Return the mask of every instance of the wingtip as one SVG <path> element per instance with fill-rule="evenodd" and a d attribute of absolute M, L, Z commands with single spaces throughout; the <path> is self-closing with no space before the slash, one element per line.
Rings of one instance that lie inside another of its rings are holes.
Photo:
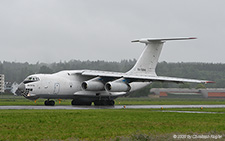
<path fill-rule="evenodd" d="M 189 37 L 189 39 L 197 39 L 197 37 Z"/>
<path fill-rule="evenodd" d="M 217 83 L 214 81 L 206 81 L 206 85 L 208 83 Z"/>

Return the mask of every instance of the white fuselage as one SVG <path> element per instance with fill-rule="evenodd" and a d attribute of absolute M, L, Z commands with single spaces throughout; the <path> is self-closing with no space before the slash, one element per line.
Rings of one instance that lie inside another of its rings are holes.
<path fill-rule="evenodd" d="M 95 97 L 95 98 L 100 96 L 105 97 L 109 96 L 113 98 L 113 97 L 117 98 L 116 97 L 127 94 L 127 92 L 119 92 L 121 93 L 109 92 L 105 90 L 106 89 L 99 91 L 86 91 L 82 89 L 81 84 L 85 81 L 90 79 L 94 77 L 86 76 L 76 75 L 76 70 L 74 71 L 61 71 L 57 73 L 51 74 L 37 74 L 31 75 L 26 78 L 23 83 L 25 84 L 25 90 L 27 91 L 26 98 L 31 99 L 45 98 L 48 99 L 73 99 L 77 97 L 77 96 L 82 97 Z M 129 92 L 142 88 L 150 84 L 150 82 L 134 82 L 130 84 L 131 88 Z M 25 81 L 29 78 L 36 78 L 39 80 L 35 81 Z"/>

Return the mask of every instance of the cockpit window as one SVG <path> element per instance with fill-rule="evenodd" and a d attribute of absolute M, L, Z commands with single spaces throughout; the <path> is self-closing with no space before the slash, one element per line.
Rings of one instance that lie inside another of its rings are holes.
<path fill-rule="evenodd" d="M 26 83 L 35 82 L 40 80 L 38 77 L 34 76 L 28 76 L 24 81 L 23 83 L 26 84 Z"/>

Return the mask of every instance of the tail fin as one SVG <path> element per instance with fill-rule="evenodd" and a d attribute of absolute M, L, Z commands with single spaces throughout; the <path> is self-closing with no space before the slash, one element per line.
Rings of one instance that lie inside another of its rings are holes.
<path fill-rule="evenodd" d="M 183 40 L 196 39 L 195 37 L 191 37 L 185 38 L 181 37 L 179 38 L 171 38 L 153 39 L 148 39 L 150 38 L 145 39 L 141 39 L 132 41 L 132 42 L 136 42 L 145 43 L 146 45 L 145 49 L 144 50 L 134 66 L 131 70 L 126 73 L 132 74 L 131 73 L 145 74 L 144 75 L 156 76 L 155 69 L 157 65 L 158 61 L 164 42 L 172 40 Z"/>

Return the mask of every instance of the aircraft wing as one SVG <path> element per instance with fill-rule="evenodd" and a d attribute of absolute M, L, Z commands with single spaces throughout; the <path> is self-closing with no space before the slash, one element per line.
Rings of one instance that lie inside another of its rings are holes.
<path fill-rule="evenodd" d="M 214 83 L 213 81 L 203 80 L 191 79 L 179 78 L 173 77 L 155 76 L 144 75 L 134 74 L 130 74 L 117 72 L 101 71 L 84 70 L 78 73 L 85 76 L 101 77 L 106 78 L 115 78 L 113 79 L 123 78 L 127 79 L 131 82 L 144 81 L 154 81 L 169 82 L 182 83 L 186 82 L 195 83 Z"/>

